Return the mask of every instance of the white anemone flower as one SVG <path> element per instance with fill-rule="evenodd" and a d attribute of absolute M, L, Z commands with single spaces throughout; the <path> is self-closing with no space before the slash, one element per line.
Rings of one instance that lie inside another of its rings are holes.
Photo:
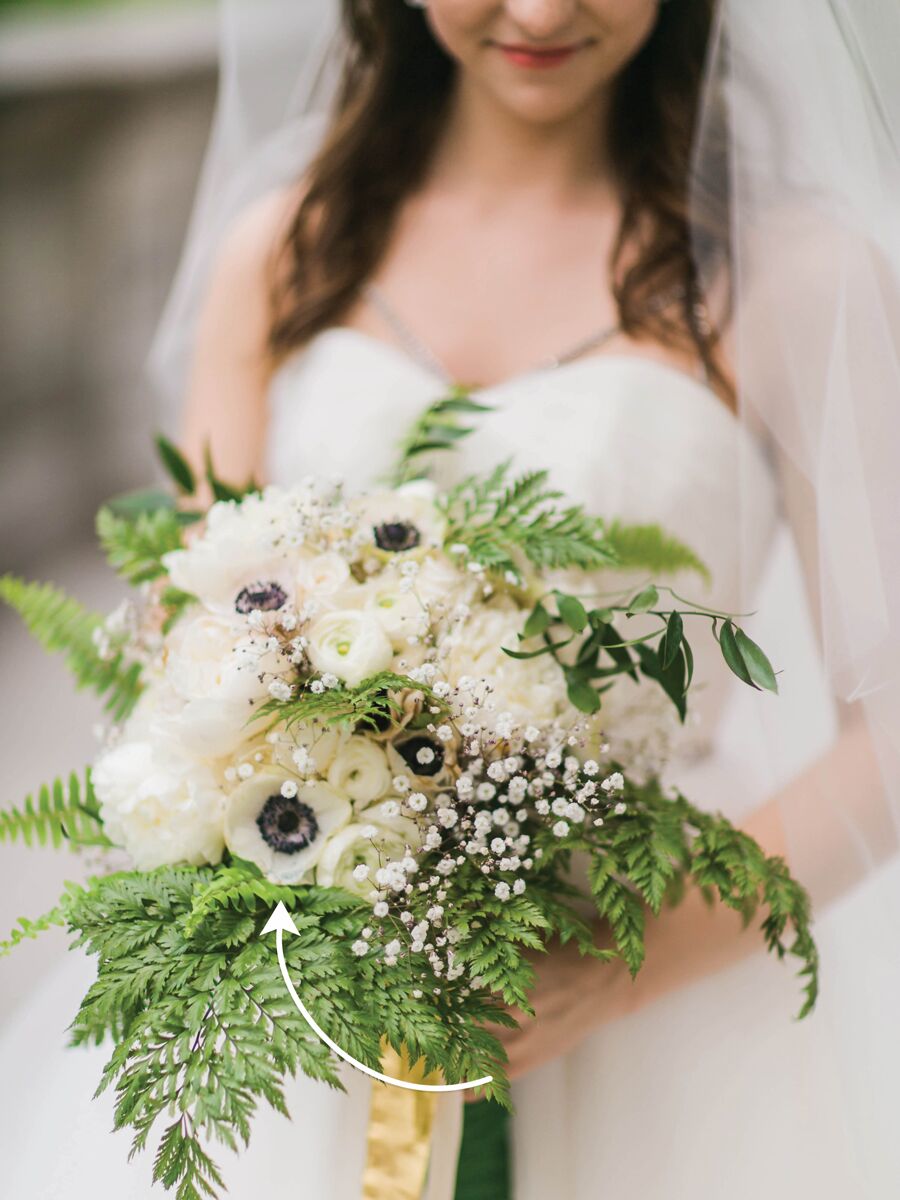
<path fill-rule="evenodd" d="M 442 545 L 446 528 L 446 521 L 436 506 L 437 489 L 431 481 L 417 480 L 390 491 L 376 492 L 360 498 L 352 504 L 362 523 L 371 526 L 373 539 L 378 549 L 388 553 L 422 553 Z"/>
<path fill-rule="evenodd" d="M 269 769 L 250 778 L 236 788 L 228 799 L 225 812 L 225 841 L 231 853 L 256 864 L 271 881 L 287 884 L 298 884 L 318 862 L 330 838 L 347 823 L 351 815 L 351 803 L 326 784 L 317 782 L 300 786 L 296 795 L 285 795 L 281 789 L 286 781 L 296 782 L 296 778 L 287 773 Z"/>

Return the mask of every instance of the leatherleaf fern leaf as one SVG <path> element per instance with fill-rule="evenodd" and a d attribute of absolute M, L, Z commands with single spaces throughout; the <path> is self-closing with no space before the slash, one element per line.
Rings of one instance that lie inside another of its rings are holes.
<path fill-rule="evenodd" d="M 74 847 L 112 845 L 103 832 L 96 798 L 91 783 L 90 770 L 85 770 L 83 782 L 74 771 L 65 781 L 58 778 L 48 785 L 42 785 L 35 795 L 29 795 L 22 806 L 0 811 L 0 842 L 22 841 L 27 845 L 50 845 L 57 848 L 64 844 Z"/>
<path fill-rule="evenodd" d="M 520 578 L 523 561 L 539 569 L 574 567 L 590 569 L 615 564 L 615 555 L 605 538 L 603 521 L 586 513 L 581 506 L 559 504 L 562 494 L 548 486 L 548 472 L 531 471 L 510 479 L 510 465 L 507 461 L 485 477 L 469 476 L 438 502 L 448 522 L 445 543 L 449 547 L 464 546 L 470 560 L 490 571 Z"/>
<path fill-rule="evenodd" d="M 115 721 L 121 720 L 132 710 L 140 692 L 140 664 L 127 662 L 121 650 L 115 650 L 107 657 L 100 654 L 94 641 L 95 632 L 104 624 L 101 616 L 86 609 L 82 604 L 53 585 L 28 582 L 10 574 L 0 577 L 0 599 L 16 611 L 42 647 L 50 653 L 62 653 L 78 688 L 90 688 L 105 699 L 105 707 Z"/>
<path fill-rule="evenodd" d="M 680 793 L 666 794 L 656 779 L 639 786 L 627 785 L 623 797 L 625 809 L 589 832 L 574 832 L 564 839 L 544 840 L 545 859 L 577 850 L 590 854 L 589 882 L 599 915 L 606 922 L 616 950 L 634 975 L 642 966 L 647 911 L 657 916 L 666 902 L 677 902 L 686 885 L 696 886 L 710 899 L 715 898 L 741 914 L 746 925 L 761 917 L 759 926 L 765 947 L 780 958 L 791 957 L 799 960 L 804 998 L 799 1017 L 807 1015 L 815 1005 L 818 989 L 818 954 L 811 932 L 811 909 L 808 894 L 791 875 L 783 858 L 767 855 L 753 839 L 722 816 L 697 809 Z"/>
<path fill-rule="evenodd" d="M 606 538 L 615 555 L 617 568 L 625 570 L 630 569 L 645 570 L 655 575 L 675 573 L 681 571 L 692 571 L 708 582 L 711 578 L 709 569 L 690 547 L 665 532 L 660 526 L 652 524 L 632 525 L 613 520 L 606 528 Z"/>
<path fill-rule="evenodd" d="M 161 559 L 164 554 L 181 548 L 183 541 L 183 523 L 175 509 L 162 507 L 154 511 L 140 512 L 132 519 L 116 514 L 110 507 L 102 507 L 98 513 L 96 523 L 97 533 L 109 563 L 118 574 L 133 586 L 157 579 L 166 574 Z"/>
<path fill-rule="evenodd" d="M 334 1041 L 363 1063 L 378 1067 L 383 1039 L 433 1070 L 440 1065 L 448 1082 L 497 1073 L 494 1096 L 508 1104 L 507 1084 L 496 1068 L 503 1051 L 484 1021 L 511 1022 L 484 990 L 470 987 L 464 1006 L 456 993 L 465 982 L 447 982 L 441 997 L 416 992 L 414 969 L 405 959 L 387 970 L 374 956 L 359 959 L 350 948 L 371 916 L 371 906 L 337 889 L 272 885 L 240 863 L 215 868 L 168 867 L 145 873 L 126 872 L 95 879 L 62 899 L 61 908 L 76 942 L 98 957 L 98 973 L 71 1027 L 74 1044 L 95 1043 L 110 1037 L 114 1044 L 98 1090 L 115 1091 L 115 1127 L 132 1129 L 134 1152 L 155 1141 L 154 1178 L 183 1198 L 218 1195 L 224 1184 L 209 1147 L 216 1142 L 236 1151 L 249 1140 L 254 1115 L 262 1101 L 286 1114 L 283 1081 L 298 1071 L 340 1088 L 335 1059 L 298 1012 L 283 982 L 273 938 L 260 935 L 275 902 L 286 900 L 298 931 L 282 942 L 288 973 L 314 1017 Z M 518 916 L 523 927 L 536 917 Z"/>

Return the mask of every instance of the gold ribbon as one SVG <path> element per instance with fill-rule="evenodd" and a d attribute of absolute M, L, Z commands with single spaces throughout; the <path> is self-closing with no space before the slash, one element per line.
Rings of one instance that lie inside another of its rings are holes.
<path fill-rule="evenodd" d="M 437 1094 L 404 1089 L 373 1080 L 367 1134 L 367 1152 L 363 1179 L 362 1200 L 421 1200 L 428 1170 L 431 1138 L 437 1103 Z M 405 1050 L 401 1056 L 382 1040 L 381 1070 L 384 1074 L 402 1081 L 433 1084 L 443 1082 L 439 1070 L 426 1076 L 422 1060 L 411 1065 Z"/>

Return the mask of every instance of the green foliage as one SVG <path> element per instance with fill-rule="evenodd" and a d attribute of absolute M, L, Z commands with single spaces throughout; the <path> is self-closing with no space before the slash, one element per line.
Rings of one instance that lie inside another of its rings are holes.
<path fill-rule="evenodd" d="M 83 783 L 73 771 L 66 782 L 58 778 L 50 785 L 42 785 L 35 798 L 29 794 L 21 808 L 0 810 L 0 842 L 11 842 L 21 839 L 27 845 L 37 844 L 43 846 L 49 844 L 56 848 L 65 843 L 72 847 L 87 846 L 107 846 L 111 844 L 103 832 L 97 803 L 94 795 L 89 770 L 85 774 Z"/>
<path fill-rule="evenodd" d="M 611 602 L 600 608 L 587 609 L 579 598 L 556 591 L 538 601 L 525 622 L 519 637 L 522 642 L 540 637 L 538 648 L 523 650 L 503 649 L 506 654 L 518 660 L 547 655 L 554 657 L 565 676 L 569 701 L 578 711 L 590 714 L 602 708 L 602 696 L 618 675 L 628 674 L 636 683 L 641 676 L 656 683 L 672 701 L 682 721 L 686 720 L 688 692 L 693 678 L 694 653 L 685 632 L 685 617 L 698 617 L 710 621 L 713 637 L 717 637 L 724 659 L 735 675 L 750 686 L 777 692 L 776 674 L 763 651 L 728 615 L 706 608 L 660 609 L 660 590 L 667 591 L 680 600 L 671 589 L 649 584 L 629 599 Z M 660 623 L 656 630 L 626 640 L 612 621 L 618 612 L 626 619 L 640 615 L 657 617 Z M 573 644 L 581 636 L 576 655 L 560 656 L 560 652 Z M 547 605 L 551 595 L 557 611 Z M 723 622 L 721 632 L 717 633 L 718 622 Z"/>
<path fill-rule="evenodd" d="M 640 787 L 625 787 L 626 813 L 609 818 L 599 830 L 580 832 L 564 840 L 563 854 L 578 849 L 591 855 L 590 884 L 599 915 L 607 921 L 618 953 L 635 975 L 643 962 L 646 911 L 658 916 L 666 901 L 681 894 L 686 883 L 718 896 L 720 901 L 741 914 L 748 925 L 762 909 L 760 927 L 766 947 L 780 958 L 790 956 L 799 960 L 805 998 L 798 1017 L 805 1017 L 814 1006 L 818 992 L 818 954 L 811 933 L 811 912 L 808 894 L 791 876 L 783 858 L 768 857 L 754 840 L 718 814 L 709 814 L 694 807 L 679 793 L 667 798 L 657 780 Z M 545 841 L 545 854 L 560 854 L 559 839 Z"/>
<path fill-rule="evenodd" d="M 427 686 L 390 671 L 383 671 L 365 680 L 355 687 L 340 686 L 315 693 L 305 688 L 288 701 L 271 700 L 260 708 L 254 719 L 273 718 L 288 729 L 298 723 L 318 723 L 345 728 L 377 729 L 398 719 L 402 710 L 396 694 L 411 689 L 422 693 L 428 704 L 442 710 L 446 707 Z"/>
<path fill-rule="evenodd" d="M 63 910 L 60 906 L 56 906 L 48 912 L 34 920 L 22 917 L 11 932 L 8 939 L 0 941 L 0 957 L 7 955 L 24 940 L 34 940 L 42 933 L 53 927 L 65 926 L 66 922 Z"/>
<path fill-rule="evenodd" d="M 157 579 L 166 573 L 161 560 L 164 554 L 181 548 L 183 544 L 183 525 L 175 509 L 163 507 L 151 512 L 139 512 L 132 520 L 117 515 L 108 507 L 100 508 L 96 523 L 97 533 L 109 563 L 117 573 L 133 586 Z"/>
<path fill-rule="evenodd" d="M 431 404 L 413 425 L 399 447 L 397 462 L 388 480 L 391 486 L 398 486 L 422 475 L 419 459 L 426 454 L 454 449 L 459 442 L 473 433 L 475 428 L 462 423 L 461 417 L 491 411 L 489 406 L 472 399 L 466 388 L 458 386 L 451 389 L 450 393 Z"/>
<path fill-rule="evenodd" d="M 317 1021 L 336 1042 L 363 1063 L 378 1065 L 382 1034 L 398 1049 L 405 1046 L 431 1069 L 439 1064 L 450 1081 L 494 1073 L 501 1051 L 496 1039 L 480 1026 L 485 1019 L 510 1022 L 483 991 L 473 990 L 463 1007 L 448 983 L 445 996 L 414 997 L 410 969 L 402 964 L 386 970 L 373 960 L 355 958 L 348 947 L 371 916 L 371 907 L 333 888 L 282 888 L 244 873 L 240 866 L 215 869 L 176 868 L 108 876 L 70 894 L 63 903 L 66 920 L 79 943 L 98 956 L 98 974 L 72 1026 L 75 1044 L 95 1043 L 111 1035 L 115 1044 L 100 1087 L 116 1089 L 116 1127 L 132 1127 L 135 1151 L 146 1147 L 152 1130 L 165 1122 L 154 1165 L 154 1177 L 183 1196 L 216 1195 L 223 1184 L 205 1146 L 214 1141 L 236 1149 L 248 1141 L 253 1116 L 261 1100 L 286 1113 L 282 1081 L 297 1070 L 340 1087 L 333 1058 L 294 1006 L 281 977 L 273 939 L 261 940 L 260 932 L 277 900 L 287 899 L 299 932 L 283 942 L 289 973 Z M 524 932 L 536 915 L 523 912 L 515 918 Z M 507 1097 L 501 1071 L 494 1094 Z"/>
<path fill-rule="evenodd" d="M 158 455 L 165 470 L 180 492 L 186 496 L 192 496 L 196 494 L 197 488 L 197 481 L 193 470 L 185 457 L 175 445 L 161 434 L 156 436 L 155 443 Z"/>
<path fill-rule="evenodd" d="M 666 533 L 660 526 L 654 524 L 638 525 L 628 525 L 614 520 L 606 527 L 605 534 L 608 543 L 615 554 L 617 568 L 624 570 L 629 569 L 646 570 L 654 574 L 664 574 L 687 570 L 695 572 L 707 581 L 711 578 L 708 568 L 690 547 Z"/>
<path fill-rule="evenodd" d="M 466 545 L 470 559 L 492 572 L 519 577 L 524 561 L 539 569 L 578 567 L 586 570 L 615 563 L 613 551 L 605 542 L 603 520 L 589 516 L 581 506 L 558 506 L 561 493 L 548 487 L 546 470 L 529 472 L 509 480 L 510 464 L 505 462 L 486 477 L 469 476 L 440 500 L 440 506 L 448 522 L 445 545 Z"/>
<path fill-rule="evenodd" d="M 0 576 L 0 599 L 18 612 L 35 638 L 50 653 L 64 653 L 67 665 L 79 688 L 89 687 L 105 700 L 105 708 L 115 720 L 121 720 L 131 711 L 140 692 L 140 664 L 126 662 L 123 653 L 117 649 L 107 658 L 101 657 L 94 642 L 94 634 L 103 624 L 102 617 L 84 608 L 80 603 L 52 585 L 26 582 L 12 575 Z"/>

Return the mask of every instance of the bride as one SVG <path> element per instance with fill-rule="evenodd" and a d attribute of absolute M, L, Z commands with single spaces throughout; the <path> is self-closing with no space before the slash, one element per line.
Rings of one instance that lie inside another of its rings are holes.
<path fill-rule="evenodd" d="M 694 895 L 650 925 L 647 964 L 636 979 L 556 946 L 539 963 L 534 1016 L 504 1035 L 516 1103 L 509 1133 L 512 1191 L 496 1154 L 483 1160 L 485 1130 L 498 1131 L 483 1104 L 468 1105 L 456 1196 L 498 1200 L 625 1198 L 884 1197 L 898 1170 L 886 1099 L 899 1044 L 888 999 L 900 996 L 896 956 L 879 940 L 897 890 L 883 748 L 872 733 L 896 699 L 896 621 L 859 644 L 845 629 L 847 615 L 868 615 L 865 564 L 827 525 L 836 515 L 824 435 L 803 440 L 805 405 L 840 401 L 865 377 L 886 397 L 885 365 L 899 325 L 841 350 L 842 327 L 824 319 L 847 293 L 890 313 L 864 240 L 832 223 L 831 212 L 771 202 L 772 220 L 734 224 L 759 199 L 734 159 L 723 156 L 722 76 L 769 59 L 739 52 L 767 29 L 773 56 L 789 50 L 813 69 L 838 48 L 810 4 L 754 3 L 753 22 L 734 5 L 687 0 L 345 0 L 335 108 L 311 162 L 243 210 L 218 249 L 196 330 L 181 442 L 199 463 L 208 444 L 221 476 L 286 482 L 322 470 L 362 488 L 382 476 L 406 427 L 453 383 L 469 384 L 487 407 L 475 435 L 435 469 L 446 478 L 513 456 L 519 466 L 547 466 L 565 492 L 594 511 L 663 525 L 697 549 L 713 576 L 701 602 L 734 611 L 767 595 L 795 624 L 766 631 L 784 667 L 783 708 L 760 713 L 760 699 L 736 700 L 719 663 L 698 654 L 696 717 L 682 737 L 674 777 L 691 798 L 738 818 L 769 852 L 789 856 L 818 899 L 834 901 L 818 927 L 826 964 L 823 1011 L 797 1027 L 795 980 L 760 954 L 761 937 Z M 301 1078 L 287 1087 L 293 1122 L 261 1114 L 249 1150 L 225 1169 L 237 1200 L 272 1190 L 328 1200 L 352 1200 L 363 1193 L 369 1081 L 348 1071 L 343 1095 Z M 60 1133 L 39 1155 L 19 1093 L 5 1128 L 18 1129 L 17 1197 L 146 1196 L 147 1164 L 125 1168 L 121 1146 L 106 1147 L 109 1107 L 74 1107 L 99 1058 L 30 1064 L 31 1086 Z M 454 1195 L 461 1106 L 447 1101 L 439 1115 L 428 1194 L 436 1200 Z M 842 475 L 845 504 L 897 486 L 881 460 L 864 478 Z M 39 1009 L 45 1028 L 64 999 L 72 1010 L 80 981 L 70 971 Z M 856 606 L 835 574 L 855 570 Z M 762 77 L 756 90 L 776 112 L 776 97 Z M 21 1065 L 22 1050 L 6 1045 L 2 1062 Z M 780 531 L 786 523 L 798 552 L 793 560 Z M 812 617 L 794 584 L 802 571 Z M 823 671 L 807 625 L 825 646 Z"/>

